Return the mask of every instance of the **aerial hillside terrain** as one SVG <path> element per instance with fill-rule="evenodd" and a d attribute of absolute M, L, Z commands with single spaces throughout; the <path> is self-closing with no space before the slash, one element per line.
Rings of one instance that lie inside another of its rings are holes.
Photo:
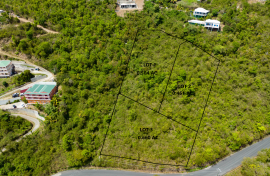
<path fill-rule="evenodd" d="M 239 167 L 227 174 L 226 176 L 242 176 L 257 175 L 266 176 L 270 174 L 269 168 L 268 166 L 269 162 L 268 157 L 269 159 L 269 149 L 264 149 L 260 151 L 259 151 L 257 156 L 253 158 L 245 158 L 242 162 L 242 163 L 241 167 Z"/>
<path fill-rule="evenodd" d="M 1 128 L 0 133 L 0 147 L 1 151 L 5 146 L 13 141 L 27 132 L 32 128 L 32 124 L 24 119 L 20 117 L 18 117 L 10 116 L 10 114 L 1 110 L 0 113 L 0 124 Z"/>
<path fill-rule="evenodd" d="M 206 167 L 236 151 L 268 135 L 270 131 L 270 120 L 269 111 L 270 75 L 269 54 L 270 2 L 249 4 L 246 0 L 241 1 L 233 0 L 214 0 L 201 2 L 200 6 L 210 10 L 208 18 L 221 20 L 222 32 L 211 31 L 200 26 L 188 24 L 188 20 L 194 19 L 190 13 L 191 9 L 181 8 L 170 1 L 146 1 L 143 11 L 131 13 L 119 18 L 111 7 L 116 3 L 111 0 L 95 1 L 45 0 L 41 1 L 1 0 L 0 9 L 16 14 L 34 23 L 14 24 L 14 19 L 6 15 L 5 22 L 7 26 L 0 29 L 1 51 L 18 54 L 56 74 L 56 80 L 61 87 L 56 98 L 42 110 L 47 114 L 44 129 L 37 134 L 29 136 L 16 144 L 9 146 L 9 150 L 0 154 L 0 175 L 48 175 L 66 169 L 85 166 L 120 167 L 126 169 L 140 169 L 151 167 L 157 171 L 195 169 Z M 37 27 L 38 24 L 59 33 L 47 34 Z M 130 163 L 121 167 L 120 162 Z M 16 31 L 10 29 L 18 27 Z"/>

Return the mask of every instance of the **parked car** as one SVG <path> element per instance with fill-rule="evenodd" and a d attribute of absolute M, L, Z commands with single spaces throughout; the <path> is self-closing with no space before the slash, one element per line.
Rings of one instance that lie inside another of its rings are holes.
<path fill-rule="evenodd" d="M 17 109 L 16 105 L 13 105 L 14 110 L 16 107 Z"/>
<path fill-rule="evenodd" d="M 20 105 L 23 107 L 25 107 L 25 104 Z"/>
<path fill-rule="evenodd" d="M 31 67 L 30 71 L 34 71 L 33 67 L 32 69 Z"/>
<path fill-rule="evenodd" d="M 18 97 L 19 97 L 19 94 L 18 93 L 14 93 L 12 96 L 13 98 Z"/>
<path fill-rule="evenodd" d="M 24 96 L 24 93 L 21 93 L 20 96 Z"/>
<path fill-rule="evenodd" d="M 37 71 L 41 70 L 39 68 L 35 68 L 36 72 Z"/>

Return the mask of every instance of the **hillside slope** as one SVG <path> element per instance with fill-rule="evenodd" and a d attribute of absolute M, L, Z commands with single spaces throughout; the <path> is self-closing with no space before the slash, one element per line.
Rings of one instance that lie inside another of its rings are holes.
<path fill-rule="evenodd" d="M 56 79 L 61 88 L 59 95 L 45 110 L 49 118 L 44 132 L 37 137 L 31 136 L 0 157 L 0 170 L 2 174 L 47 175 L 62 169 L 87 165 L 121 167 L 118 164 L 122 157 L 136 160 L 123 160 L 129 164 L 131 169 L 142 169 L 149 166 L 161 171 L 168 169 L 180 172 L 188 162 L 188 168 L 204 167 L 215 162 L 230 153 L 263 137 L 269 133 L 269 88 L 270 84 L 269 63 L 269 3 L 247 5 L 244 1 L 242 8 L 237 8 L 237 1 L 226 0 L 224 7 L 220 7 L 220 1 L 213 0 L 210 6 L 206 3 L 201 5 L 211 10 L 212 15 L 220 19 L 225 26 L 222 33 L 211 32 L 201 27 L 188 25 L 189 12 L 161 8 L 153 2 L 146 3 L 144 11 L 130 14 L 126 18 L 117 17 L 115 13 L 107 8 L 114 1 L 90 1 L 80 0 L 75 2 L 66 0 L 59 1 L 47 0 L 41 2 L 34 0 L 24 3 L 18 0 L 11 2 L 4 0 L 0 2 L 0 7 L 6 10 L 12 10 L 19 15 L 35 19 L 39 24 L 57 30 L 59 34 L 29 38 L 26 34 L 30 29 L 25 29 L 25 35 L 13 34 L 16 41 L 3 48 L 12 52 L 19 52 L 26 55 L 31 60 L 56 74 Z M 139 128 L 154 128 L 146 136 L 160 136 L 156 139 L 146 140 L 138 139 L 142 134 Z M 116 156 L 100 156 L 100 153 Z M 145 67 L 148 62 L 154 65 Z M 106 144 L 105 136 L 110 141 Z M 163 162 L 170 166 L 162 166 Z M 153 162 L 147 164 L 141 161 Z M 213 12 L 217 8 L 217 15 Z"/>

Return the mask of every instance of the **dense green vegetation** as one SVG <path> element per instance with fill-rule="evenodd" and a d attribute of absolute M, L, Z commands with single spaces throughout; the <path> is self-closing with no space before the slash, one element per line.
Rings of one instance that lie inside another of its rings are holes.
<path fill-rule="evenodd" d="M 0 147 L 1 149 L 8 144 L 9 144 L 20 136 L 21 136 L 27 132 L 32 128 L 32 124 L 28 121 L 18 116 L 18 117 L 11 116 L 10 114 L 1 110 L 0 111 Z"/>
<path fill-rule="evenodd" d="M 113 9 L 114 1 L 88 1 L 82 0 L 74 1 L 64 0 L 60 1 L 50 0 L 39 1 L 31 0 L 27 2 L 4 0 L 0 2 L 0 7 L 9 10 L 13 10 L 16 14 L 34 19 L 37 23 L 61 32 L 56 35 L 48 35 L 35 38 L 33 42 L 29 39 L 21 44 L 28 47 L 20 47 L 13 42 L 5 49 L 20 52 L 28 55 L 31 60 L 57 74 L 57 82 L 63 89 L 52 103 L 45 107 L 44 111 L 48 114 L 44 131 L 36 136 L 30 136 L 16 145 L 9 146 L 8 151 L 0 155 L 0 174 L 5 175 L 48 175 L 61 169 L 86 165 L 118 167 L 118 159 L 98 156 L 110 121 L 110 129 L 108 133 L 108 143 L 105 142 L 104 151 L 112 154 L 152 161 L 160 160 L 164 163 L 182 164 L 186 161 L 195 136 L 181 125 L 154 113 L 120 95 L 115 117 L 111 120 L 111 115 L 122 79 L 126 77 L 122 87 L 122 93 L 148 105 L 153 109 L 157 109 L 166 86 L 174 58 L 179 45 L 184 41 L 189 41 L 181 46 L 160 112 L 170 116 L 175 120 L 193 128 L 197 129 L 205 102 L 218 64 L 217 60 L 202 51 L 199 47 L 211 54 L 221 61 L 196 142 L 189 164 L 189 168 L 211 164 L 230 153 L 265 136 L 270 131 L 269 100 L 270 76 L 268 55 L 269 41 L 269 0 L 265 5 L 259 4 L 248 5 L 246 1 L 229 1 L 214 0 L 210 3 L 205 2 L 200 5 L 211 10 L 212 14 L 226 25 L 220 33 L 213 32 L 188 24 L 189 12 L 166 9 L 160 9 L 158 5 L 151 2 L 147 3 L 143 12 L 129 14 L 124 18 L 117 17 Z M 155 129 L 150 135 L 159 135 L 162 139 L 141 141 L 133 139 L 141 126 Z M 157 71 L 155 75 L 137 75 L 136 71 Z M 153 68 L 149 69 L 142 66 L 145 62 L 152 62 L 158 64 Z M 136 33 L 137 37 L 128 68 L 127 64 Z M 184 39 L 174 40 L 161 30 Z M 12 35 L 16 40 L 17 34 L 6 35 L 10 40 Z M 168 151 L 166 146 L 178 146 Z M 146 154 L 152 149 L 155 155 Z M 177 85 L 191 85 L 186 88 Z M 141 157 L 135 154 L 142 151 Z M 174 92 L 186 92 L 183 95 Z M 119 151 L 118 144 L 123 146 Z M 239 2 L 241 8 L 236 7 Z M 198 46 L 194 47 L 190 42 Z"/>
<path fill-rule="evenodd" d="M 0 39 L 8 38 L 12 38 L 12 44 L 16 44 L 17 45 L 21 43 L 19 42 L 23 39 L 27 40 L 27 37 L 30 41 L 31 40 L 36 36 L 39 34 L 45 34 L 46 32 L 37 27 L 37 25 L 29 23 L 21 23 L 23 24 L 18 24 L 18 26 L 11 25 L 6 27 L 2 29 L 1 28 Z"/>
<path fill-rule="evenodd" d="M 31 77 L 32 78 L 35 76 L 29 71 L 31 70 L 25 70 L 25 71 L 18 75 L 16 75 L 13 79 L 13 83 L 17 86 L 22 85 L 26 83 L 31 81 Z"/>
<path fill-rule="evenodd" d="M 1 25 L 10 24 L 16 24 L 20 22 L 18 18 L 15 18 L 11 16 L 9 16 L 7 12 L 3 13 L 2 13 L 0 17 L 0 21 Z"/>
<path fill-rule="evenodd" d="M 260 151 L 259 151 L 257 156 L 253 158 L 244 158 L 244 159 L 240 168 L 236 169 L 230 173 L 225 176 L 254 176 L 258 175 L 263 176 L 267 176 L 270 174 L 269 161 L 270 153 L 270 149 L 264 149 Z"/>
<path fill-rule="evenodd" d="M 18 52 L 23 52 L 26 54 L 31 54 L 34 48 L 30 47 L 33 46 L 41 44 L 36 42 L 40 40 L 38 40 L 37 37 L 37 35 L 41 35 L 47 33 L 36 26 L 38 25 L 29 23 L 22 23 L 24 24 L 19 24 L 19 26 L 18 27 L 11 25 L 13 26 L 8 26 L 2 29 L 1 28 L 0 39 L 3 39 L 7 38 L 11 39 L 11 42 L 9 44 L 4 46 L 3 49 L 7 51 L 13 51 L 17 50 L 16 54 L 18 54 Z"/>
<path fill-rule="evenodd" d="M 29 70 L 25 70 L 25 71 L 21 73 L 18 75 L 13 76 L 9 78 L 1 78 L 1 82 L 0 89 L 1 87 L 1 92 L 6 92 L 6 91 L 18 86 L 19 86 L 31 81 L 31 78 L 35 77 L 34 76 Z"/>

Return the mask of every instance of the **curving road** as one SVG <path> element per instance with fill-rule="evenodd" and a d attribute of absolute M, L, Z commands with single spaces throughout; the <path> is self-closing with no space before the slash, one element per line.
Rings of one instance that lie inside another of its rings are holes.
<path fill-rule="evenodd" d="M 15 141 L 18 142 L 23 138 L 33 133 L 40 127 L 40 123 L 38 119 L 37 118 L 33 118 L 33 117 L 21 114 L 10 114 L 13 116 L 19 116 L 31 122 L 33 125 L 32 129 L 27 133 L 20 138 Z M 6 151 L 6 150 L 7 149 L 3 148 L 0 153 Z"/>
<path fill-rule="evenodd" d="M 261 150 L 266 148 L 270 148 L 270 137 L 267 137 L 262 140 L 237 152 L 230 156 L 217 163 L 217 164 L 202 170 L 194 172 L 181 174 L 158 174 L 156 175 L 165 176 L 174 176 L 172 175 L 179 176 L 212 176 L 223 175 L 240 165 L 244 157 L 253 157 L 257 155 L 257 152 Z M 142 173 L 124 171 L 108 170 L 72 170 L 68 171 L 65 171 L 58 173 L 52 176 L 75 176 L 73 175 L 80 176 L 148 176 L 155 175 L 155 173 L 152 174 Z"/>
<path fill-rule="evenodd" d="M 270 137 L 268 137 L 250 146 L 245 148 L 238 152 L 226 158 L 214 165 L 205 169 L 198 171 L 189 173 L 179 174 L 158 174 L 156 175 L 169 176 L 175 175 L 180 176 L 210 176 L 223 175 L 240 165 L 244 157 L 252 157 L 256 156 L 258 151 L 265 148 L 270 148 Z M 157 174 L 155 173 L 149 174 L 145 173 L 131 172 L 127 171 L 107 170 L 96 170 L 76 170 L 64 171 L 56 174 L 53 176 L 75 176 L 73 175 L 80 176 L 149 176 Z M 26 134 L 21 138 L 15 141 L 20 141 L 24 137 L 31 134 L 38 129 L 40 125 L 39 121 L 35 118 L 29 116 L 18 114 L 11 114 L 15 116 L 20 116 L 25 119 L 31 121 L 34 125 L 33 129 Z M 48 77 L 41 80 L 37 81 L 38 82 L 49 80 L 54 80 L 54 75 L 41 67 L 37 65 Z M 56 34 L 59 33 L 43 27 L 43 26 L 37 25 L 44 30 L 49 33 Z M 0 49 L 0 54 L 7 55 L 11 57 L 18 58 L 17 56 L 10 54 L 5 52 Z M 17 18 L 22 22 L 28 22 L 33 23 L 33 22 L 23 18 Z M 7 96 L 7 94 L 11 94 L 17 90 L 13 91 L 1 96 L 2 97 Z M 26 86 L 19 89 L 22 89 L 31 86 L 32 84 Z M 25 59 L 19 58 L 20 59 L 26 61 Z M 1 150 L 5 152 L 5 149 Z"/>
<path fill-rule="evenodd" d="M 16 100 L 20 100 L 22 98 L 18 97 L 15 97 L 17 98 L 13 98 L 5 100 L 0 100 L 0 108 L 2 104 L 3 105 L 7 105 L 5 104 L 8 103 L 9 100 L 11 103 Z"/>
<path fill-rule="evenodd" d="M 33 117 L 21 114 L 10 114 L 13 116 L 19 116 L 25 119 L 26 120 L 30 121 L 33 125 L 32 130 L 29 131 L 29 132 L 22 136 L 23 137 L 15 141 L 19 142 L 22 138 L 27 136 L 33 133 L 40 127 L 40 123 L 38 119 L 37 118 L 33 118 Z"/>
<path fill-rule="evenodd" d="M 17 56 L 17 55 L 5 52 L 6 51 L 1 50 L 1 47 L 0 50 L 0 54 L 9 56 L 10 57 L 16 58 L 20 60 L 22 60 L 29 64 L 39 68 L 41 70 L 36 73 L 46 74 L 47 76 L 46 78 L 36 81 L 14 90 L 6 93 L 4 95 L 0 96 L 0 104 L 5 104 L 7 100 L 2 100 L 6 98 L 3 98 L 9 96 L 18 91 L 22 89 L 25 89 L 31 86 L 32 86 L 38 82 L 49 81 L 53 81 L 54 79 L 54 74 L 43 68 L 32 63 L 27 60 Z M 37 130 L 40 127 L 40 123 L 38 119 L 30 116 L 29 115 L 19 114 L 10 114 L 14 116 L 19 116 L 29 121 L 33 124 L 33 127 L 31 131 L 24 135 L 20 138 L 15 141 L 18 142 L 23 138 L 31 134 Z M 6 151 L 5 147 L 1 150 L 0 148 L 0 153 Z M 47 32 L 54 33 L 54 31 L 48 31 L 48 29 L 46 29 Z M 20 99 L 20 97 L 12 99 L 13 100 Z M 3 106 L 4 108 L 5 110 L 5 106 Z M 55 33 L 57 33 L 56 31 Z"/>
<path fill-rule="evenodd" d="M 28 87 L 32 86 L 38 82 L 50 81 L 54 80 L 54 74 L 53 74 L 45 69 L 41 67 L 34 64 L 33 64 L 27 60 L 10 53 L 4 52 L 6 51 L 1 50 L 1 47 L 0 49 L 0 54 L 9 56 L 10 57 L 16 58 L 24 61 L 29 64 L 34 66 L 35 67 L 41 68 L 39 69 L 41 70 L 36 73 L 40 73 L 48 75 L 47 76 L 46 78 L 39 80 L 30 84 L 28 84 L 24 86 L 9 92 L 8 92 L 5 94 L 1 96 L 0 95 L 1 100 L 2 98 L 11 95 L 19 90 L 28 88 Z"/>

